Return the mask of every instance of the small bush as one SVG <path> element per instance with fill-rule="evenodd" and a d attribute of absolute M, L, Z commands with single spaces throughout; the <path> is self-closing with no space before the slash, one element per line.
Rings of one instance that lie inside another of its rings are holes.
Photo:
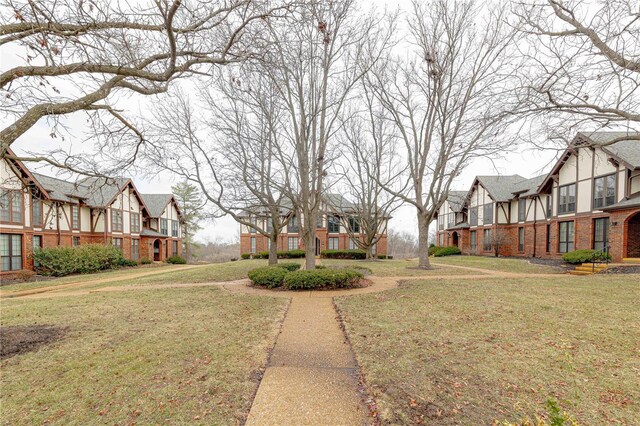
<path fill-rule="evenodd" d="M 440 257 L 454 255 L 460 255 L 461 251 L 458 247 L 454 246 L 450 246 L 446 247 L 442 247 L 433 254 L 436 257 Z"/>
<path fill-rule="evenodd" d="M 301 267 L 301 265 L 297 263 L 289 262 L 283 262 L 285 263 L 280 263 L 272 266 L 284 269 L 290 272 L 299 270 Z"/>
<path fill-rule="evenodd" d="M 274 288 L 282 286 L 284 278 L 289 273 L 285 268 L 275 267 L 260 267 L 252 270 L 248 272 L 248 276 L 254 285 L 263 286 L 267 288 Z"/>
<path fill-rule="evenodd" d="M 379 254 L 378 256 L 377 254 L 377 258 L 382 260 L 389 259 L 389 260 L 393 259 L 393 256 L 383 254 Z"/>
<path fill-rule="evenodd" d="M 151 264 L 152 262 L 153 261 L 147 258 L 142 258 L 144 259 L 141 259 L 140 263 L 143 265 Z"/>
<path fill-rule="evenodd" d="M 251 254 L 247 253 L 242 253 L 241 255 L 241 259 L 246 260 L 250 258 L 251 256 Z"/>
<path fill-rule="evenodd" d="M 315 270 L 303 270 L 288 273 L 284 278 L 284 287 L 289 290 L 302 290 L 326 288 L 344 288 L 356 285 L 363 277 L 362 273 L 352 270 L 317 269 Z"/>
<path fill-rule="evenodd" d="M 428 254 L 429 256 L 433 256 L 435 253 L 437 251 L 445 247 L 440 246 L 437 246 L 432 244 L 432 245 L 429 246 L 428 250 Z"/>
<path fill-rule="evenodd" d="M 287 259 L 300 258 L 304 258 L 305 256 L 305 252 L 304 250 L 296 249 L 298 250 L 282 251 L 278 251 L 277 253 L 277 257 L 280 258 Z"/>
<path fill-rule="evenodd" d="M 570 252 L 564 254 L 562 258 L 564 262 L 571 264 L 578 264 L 595 261 L 600 261 L 611 260 L 611 256 L 601 251 L 597 250 L 585 249 L 577 250 Z"/>
<path fill-rule="evenodd" d="M 121 258 L 120 258 L 118 262 L 118 266 L 125 267 L 133 267 L 138 266 L 138 262 L 134 260 L 130 260 L 123 257 Z"/>
<path fill-rule="evenodd" d="M 269 252 L 267 251 L 261 251 L 259 252 L 252 255 L 254 256 L 251 256 L 255 259 L 268 259 L 269 257 Z"/>
<path fill-rule="evenodd" d="M 180 256 L 176 255 L 169 257 L 166 260 L 167 263 L 174 264 L 185 264 L 187 263 L 186 259 Z"/>
<path fill-rule="evenodd" d="M 115 247 L 111 245 L 93 244 L 89 244 L 72 247 L 59 247 L 43 248 L 33 253 L 33 258 L 38 264 L 36 271 L 42 275 L 57 276 L 63 276 L 75 273 L 89 273 L 109 269 L 120 266 L 123 258 L 121 252 Z"/>
<path fill-rule="evenodd" d="M 321 256 L 325 258 L 336 259 L 350 259 L 354 260 L 359 259 L 366 259 L 366 252 L 363 250 L 354 249 L 356 250 L 327 250 L 321 251 Z"/>

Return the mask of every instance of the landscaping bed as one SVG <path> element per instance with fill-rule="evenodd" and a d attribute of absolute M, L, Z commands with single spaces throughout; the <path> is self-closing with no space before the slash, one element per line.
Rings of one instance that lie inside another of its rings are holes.
<path fill-rule="evenodd" d="M 299 270 L 301 265 L 295 264 L 279 264 L 255 269 L 248 272 L 248 276 L 254 286 L 262 287 L 270 289 L 293 290 L 311 290 L 342 289 L 355 288 L 364 286 L 368 283 L 363 280 L 364 274 L 354 269 L 340 268 L 327 268 L 319 265 L 318 269 L 312 270 Z"/>

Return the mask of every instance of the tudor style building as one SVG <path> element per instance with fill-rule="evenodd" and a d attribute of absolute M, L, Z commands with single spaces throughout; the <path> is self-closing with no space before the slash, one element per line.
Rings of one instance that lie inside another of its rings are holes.
<path fill-rule="evenodd" d="M 607 249 L 615 262 L 626 258 L 640 258 L 640 143 L 631 139 L 610 144 L 610 142 L 627 134 L 617 132 L 597 132 L 589 134 L 579 133 L 548 174 L 527 179 L 517 175 L 505 176 L 477 176 L 460 207 L 459 200 L 460 192 L 452 193 L 438 212 L 438 245 L 457 245 L 464 253 L 473 254 L 536 257 L 556 257 L 577 249 Z"/>
<path fill-rule="evenodd" d="M 327 194 L 320 207 L 320 212 L 316 229 L 316 241 L 315 252 L 318 257 L 321 251 L 328 250 L 339 250 L 356 249 L 359 248 L 350 236 L 360 233 L 360 228 L 357 218 L 356 206 L 345 198 L 338 194 Z M 240 224 L 240 230 L 241 254 L 247 253 L 252 254 L 269 250 L 270 242 L 269 238 L 259 233 L 253 228 Z M 289 220 L 288 224 L 278 238 L 278 251 L 296 250 L 305 248 L 300 234 L 300 219 L 294 216 Z M 380 234 L 373 248 L 373 255 L 387 255 L 387 216 L 380 227 Z M 262 221 L 261 225 L 265 225 L 267 217 L 255 217 L 253 221 Z M 291 215 L 290 209 L 284 209 L 283 216 Z M 347 229 L 347 225 L 351 228 L 351 232 Z"/>
<path fill-rule="evenodd" d="M 181 253 L 180 221 L 182 214 L 172 194 L 140 194 L 131 179 L 121 178 L 106 179 L 89 177 L 72 182 L 30 172 L 22 162 L 3 157 L 0 163 L 0 234 L 1 277 L 24 270 L 32 270 L 34 266 L 31 254 L 40 247 L 73 246 L 92 243 L 112 244 L 118 247 L 126 258 L 134 260 L 147 259 L 161 261 L 172 255 Z"/>

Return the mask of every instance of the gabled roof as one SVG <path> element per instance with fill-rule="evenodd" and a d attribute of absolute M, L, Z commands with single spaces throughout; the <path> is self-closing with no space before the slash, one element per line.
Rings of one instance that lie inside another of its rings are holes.
<path fill-rule="evenodd" d="M 155 218 L 160 217 L 169 203 L 173 202 L 175 205 L 179 215 L 182 216 L 182 213 L 175 199 L 173 194 L 141 194 L 148 211 L 150 217 Z"/>
<path fill-rule="evenodd" d="M 547 175 L 543 174 L 529 179 L 526 179 L 516 184 L 512 194 L 517 195 L 522 198 L 538 194 L 537 190 L 539 186 L 545 179 Z"/>
<path fill-rule="evenodd" d="M 601 210 L 606 211 L 624 209 L 636 207 L 640 207 L 640 193 L 637 193 L 628 198 L 623 199 L 619 202 L 609 206 L 601 208 Z"/>
<path fill-rule="evenodd" d="M 337 210 L 339 212 L 353 212 L 357 207 L 354 203 L 350 202 L 350 201 L 340 194 L 332 193 L 328 193 L 323 196 L 325 203 L 329 205 L 333 210 Z"/>
<path fill-rule="evenodd" d="M 495 202 L 501 202 L 508 201 L 513 198 L 513 191 L 517 184 L 526 180 L 523 176 L 517 175 L 510 175 L 502 176 L 498 175 L 490 176 L 477 176 L 475 179 L 469 194 L 470 195 L 477 183 L 480 183 L 488 192 Z"/>
<path fill-rule="evenodd" d="M 457 213 L 462 211 L 468 192 L 466 191 L 449 191 L 448 194 L 447 200 L 452 211 Z"/>
<path fill-rule="evenodd" d="M 48 198 L 49 196 L 46 190 L 27 168 L 22 161 L 11 158 L 6 158 L 6 160 L 12 164 L 23 175 L 20 176 L 27 185 L 34 185 L 44 197 Z M 7 153 L 8 157 L 17 157 L 10 147 L 7 147 Z"/>

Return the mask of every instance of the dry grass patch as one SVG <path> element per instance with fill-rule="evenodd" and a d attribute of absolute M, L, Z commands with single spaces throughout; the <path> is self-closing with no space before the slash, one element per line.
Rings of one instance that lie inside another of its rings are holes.
<path fill-rule="evenodd" d="M 388 424 L 490 424 L 495 421 L 517 421 L 546 413 L 546 401 L 551 397 L 583 424 L 635 424 L 640 417 L 640 312 L 638 308 L 640 276 L 600 276 L 511 279 L 468 281 L 417 281 L 385 293 L 341 298 L 337 300 L 359 363 L 372 393 L 378 401 L 382 420 Z"/>
<path fill-rule="evenodd" d="M 370 269 L 373 275 L 385 277 L 391 276 L 412 277 L 446 275 L 459 275 L 478 274 L 478 272 L 438 265 L 434 265 L 430 270 L 417 269 L 418 261 L 414 259 L 410 260 L 401 259 L 383 260 L 364 261 L 348 260 L 321 259 L 319 263 L 331 267 L 335 266 L 349 268 L 365 268 Z"/>
<path fill-rule="evenodd" d="M 21 353 L 2 361 L 1 394 L 2 417 L 13 424 L 53 424 L 76 425 L 99 424 L 222 424 L 239 424 L 248 412 L 261 370 L 283 317 L 286 300 L 229 294 L 215 288 L 192 288 L 190 289 L 141 291 L 34 300 L 11 299 L 2 302 L 2 326 L 32 326 L 46 324 L 66 329 L 63 337 L 32 352 Z"/>

